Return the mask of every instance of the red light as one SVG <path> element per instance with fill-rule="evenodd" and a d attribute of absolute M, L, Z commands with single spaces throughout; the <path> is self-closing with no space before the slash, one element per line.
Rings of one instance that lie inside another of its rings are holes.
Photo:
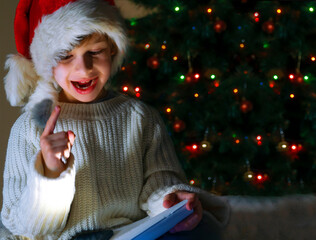
<path fill-rule="evenodd" d="M 293 151 L 297 150 L 297 146 L 293 144 L 291 147 L 291 148 Z"/>
<path fill-rule="evenodd" d="M 294 74 L 290 74 L 289 77 L 290 79 L 294 79 L 295 75 L 294 77 Z"/>
<path fill-rule="evenodd" d="M 197 150 L 198 146 L 195 144 L 193 144 L 192 147 L 193 150 Z"/>
<path fill-rule="evenodd" d="M 255 18 L 255 22 L 259 22 L 261 20 L 258 18 L 259 17 Z"/>
<path fill-rule="evenodd" d="M 197 80 L 198 78 L 199 80 L 200 76 L 199 74 L 195 74 L 194 76 Z"/>
<path fill-rule="evenodd" d="M 258 146 L 261 146 L 262 144 L 261 140 L 260 142 L 259 140 L 257 143 Z"/>
<path fill-rule="evenodd" d="M 136 97 L 139 98 L 141 96 L 140 93 L 136 93 Z"/>
<path fill-rule="evenodd" d="M 258 176 L 257 174 L 257 178 L 259 181 L 263 180 L 263 177 L 260 173 Z"/>
<path fill-rule="evenodd" d="M 255 17 L 259 17 L 259 13 L 257 12 L 255 12 L 254 15 Z"/>
<path fill-rule="evenodd" d="M 139 86 L 138 88 L 137 86 L 135 89 L 135 92 L 139 92 L 140 90 Z"/>
<path fill-rule="evenodd" d="M 126 86 L 124 86 L 123 89 L 124 92 L 127 92 L 129 88 Z"/>
<path fill-rule="evenodd" d="M 214 81 L 214 85 L 215 87 L 219 87 L 220 84 L 219 81 Z"/>
<path fill-rule="evenodd" d="M 259 142 L 262 138 L 259 134 L 256 139 L 257 139 Z"/>

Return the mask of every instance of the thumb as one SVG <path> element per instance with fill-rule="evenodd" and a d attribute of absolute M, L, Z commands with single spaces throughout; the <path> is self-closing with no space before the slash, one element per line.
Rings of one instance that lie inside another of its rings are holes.
<path fill-rule="evenodd" d="M 68 137 L 68 141 L 70 142 L 71 146 L 73 146 L 76 136 L 73 132 L 69 130 L 67 133 Z"/>
<path fill-rule="evenodd" d="M 164 198 L 163 203 L 163 207 L 168 208 L 172 207 L 176 202 L 177 199 L 177 195 L 174 193 L 169 193 L 171 194 L 167 194 Z"/>

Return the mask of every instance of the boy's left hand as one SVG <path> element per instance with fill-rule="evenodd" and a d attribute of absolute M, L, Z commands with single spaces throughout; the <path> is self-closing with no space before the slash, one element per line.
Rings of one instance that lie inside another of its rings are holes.
<path fill-rule="evenodd" d="M 202 218 L 203 211 L 201 203 L 198 198 L 197 194 L 183 191 L 176 191 L 178 192 L 171 193 L 165 196 L 163 201 L 163 205 L 165 208 L 169 208 L 183 200 L 188 200 L 186 207 L 189 210 L 194 209 L 194 212 L 188 217 L 184 220 L 179 223 L 173 228 L 168 232 L 173 233 L 174 233 L 182 231 L 189 231 L 193 229 L 198 225 Z"/>

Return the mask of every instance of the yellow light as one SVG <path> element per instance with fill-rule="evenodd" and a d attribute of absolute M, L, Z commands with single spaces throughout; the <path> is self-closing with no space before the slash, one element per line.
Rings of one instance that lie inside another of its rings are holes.
<path fill-rule="evenodd" d="M 161 47 L 164 51 L 166 49 L 166 45 L 162 45 Z"/>
<path fill-rule="evenodd" d="M 235 94 L 238 93 L 238 89 L 236 87 L 233 91 Z"/>
<path fill-rule="evenodd" d="M 294 99 L 293 98 L 296 96 L 294 94 L 290 94 L 290 98 Z"/>
<path fill-rule="evenodd" d="M 312 62 L 316 61 L 316 59 L 313 55 L 313 57 L 311 57 L 311 61 L 314 61 Z"/>
<path fill-rule="evenodd" d="M 177 55 L 176 57 L 175 55 L 173 58 L 174 61 L 177 61 L 178 59 Z"/>
<path fill-rule="evenodd" d="M 168 107 L 166 110 L 167 113 L 171 113 L 172 109 Z"/>
<path fill-rule="evenodd" d="M 120 68 L 122 69 L 120 70 L 125 71 L 126 69 L 126 67 L 124 66 Z"/>
<path fill-rule="evenodd" d="M 287 147 L 287 145 L 286 144 L 282 144 L 281 148 L 282 147 L 284 149 L 288 148 Z"/>
<path fill-rule="evenodd" d="M 236 144 L 239 144 L 240 142 L 239 138 L 238 140 L 237 138 L 235 141 Z"/>
<path fill-rule="evenodd" d="M 281 9 L 277 9 L 277 13 L 280 14 L 282 13 L 282 10 Z"/>
<path fill-rule="evenodd" d="M 252 174 L 248 174 L 247 176 L 249 179 L 253 178 L 253 175 Z"/>
<path fill-rule="evenodd" d="M 244 48 L 245 46 L 242 42 L 240 45 L 240 48 Z"/>
<path fill-rule="evenodd" d="M 195 98 L 198 98 L 199 96 L 198 92 L 197 94 L 196 92 L 194 95 Z"/>
<path fill-rule="evenodd" d="M 210 9 L 209 7 L 207 10 L 207 13 L 211 13 L 212 11 L 211 7 Z"/>

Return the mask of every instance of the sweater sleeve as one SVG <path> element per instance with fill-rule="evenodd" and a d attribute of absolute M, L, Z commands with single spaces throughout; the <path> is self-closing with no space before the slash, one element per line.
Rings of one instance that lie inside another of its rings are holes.
<path fill-rule="evenodd" d="M 147 146 L 144 157 L 145 175 L 145 182 L 140 199 L 140 206 L 148 215 L 153 216 L 158 214 L 164 210 L 163 201 L 164 196 L 172 192 L 181 191 L 193 192 L 197 193 L 204 209 L 217 221 L 219 225 L 226 225 L 229 218 L 230 209 L 228 203 L 222 198 L 209 193 L 203 190 L 186 184 L 185 176 L 176 156 L 173 144 L 168 134 L 164 124 L 157 112 L 153 111 L 152 116 L 147 119 L 150 123 L 148 129 L 148 136 L 144 138 L 147 143 L 143 143 Z"/>
<path fill-rule="evenodd" d="M 2 222 L 13 234 L 27 237 L 33 239 L 37 237 L 45 236 L 62 231 L 66 223 L 71 204 L 73 199 L 75 188 L 74 182 L 75 178 L 75 173 L 73 161 L 73 156 L 71 156 L 69 167 L 56 179 L 49 179 L 43 176 L 43 169 L 40 149 L 39 148 L 39 132 L 28 116 L 24 113 L 16 122 L 12 128 L 9 138 L 4 172 L 3 203 L 1 214 Z"/>

